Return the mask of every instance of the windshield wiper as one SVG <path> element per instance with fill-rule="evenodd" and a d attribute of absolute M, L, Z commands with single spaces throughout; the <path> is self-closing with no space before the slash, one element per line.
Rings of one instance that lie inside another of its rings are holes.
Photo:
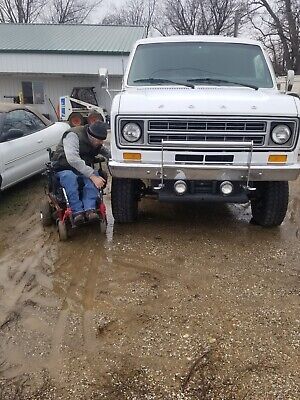
<path fill-rule="evenodd" d="M 258 87 L 253 85 L 240 83 L 241 82 L 236 82 L 227 80 L 210 78 L 196 78 L 194 79 L 190 79 L 186 80 L 189 82 L 200 83 L 204 82 L 203 83 L 207 82 L 208 83 L 225 83 L 242 86 L 251 88 L 255 90 L 258 90 Z"/>
<path fill-rule="evenodd" d="M 194 85 L 191 83 L 186 83 L 174 81 L 162 78 L 143 78 L 145 79 L 140 79 L 134 80 L 134 83 L 149 83 L 158 84 L 169 83 L 183 86 L 193 88 L 194 90 Z"/>

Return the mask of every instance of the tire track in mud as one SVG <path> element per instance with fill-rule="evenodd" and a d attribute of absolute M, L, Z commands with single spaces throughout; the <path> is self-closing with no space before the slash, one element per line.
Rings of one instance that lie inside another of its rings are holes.
<path fill-rule="evenodd" d="M 18 239 L 13 241 L 13 245 L 0 256 L 0 272 L 1 298 L 0 329 L 9 323 L 12 314 L 19 314 L 20 310 L 25 302 L 31 301 L 35 302 L 34 297 L 42 286 L 49 286 L 47 272 L 53 268 L 53 255 L 51 249 L 51 242 L 46 244 L 50 236 L 41 234 L 41 228 L 34 229 L 28 234 L 28 226 L 33 226 L 32 222 L 35 222 L 31 216 L 27 219 L 22 218 L 22 224 L 16 223 L 16 232 L 12 235 Z"/>
<path fill-rule="evenodd" d="M 58 317 L 52 334 L 51 343 L 51 348 L 47 363 L 47 368 L 49 372 L 51 377 L 54 378 L 62 384 L 64 380 L 62 374 L 61 376 L 61 371 L 63 367 L 63 358 L 61 352 L 66 325 L 69 313 L 69 310 L 66 304 L 65 304 L 63 309 L 60 312 Z"/>
<path fill-rule="evenodd" d="M 68 378 L 68 371 L 64 368 L 68 362 L 68 350 L 71 340 L 69 330 L 72 317 L 77 316 L 76 335 L 77 339 L 82 336 L 82 347 L 76 352 L 76 356 L 87 369 L 92 378 L 93 372 L 88 366 L 95 364 L 95 360 L 99 359 L 102 350 L 106 351 L 107 338 L 102 334 L 111 323 L 115 323 L 114 312 L 108 312 L 112 306 L 111 302 L 101 302 L 96 298 L 99 290 L 107 284 L 107 275 L 104 282 L 101 281 L 101 268 L 111 267 L 109 250 L 103 246 L 100 250 L 93 246 L 87 246 L 92 236 L 88 236 L 79 246 L 76 241 L 61 245 L 61 253 L 56 263 L 57 267 L 55 274 L 58 279 L 63 276 L 67 277 L 63 287 L 59 290 L 63 303 L 54 327 L 51 340 L 51 348 L 48 366 L 51 376 L 63 384 Z M 141 271 L 152 276 L 155 263 L 151 264 L 150 268 L 146 268 L 144 258 L 134 263 L 117 257 L 114 261 L 114 268 L 122 269 L 122 275 L 131 268 L 135 281 L 137 272 Z M 125 318 L 117 328 L 121 328 L 128 318 L 136 318 L 134 314 Z M 96 240 L 94 245 L 98 245 Z"/>
<path fill-rule="evenodd" d="M 65 285 L 62 296 L 63 300 L 62 307 L 57 318 L 53 331 L 51 342 L 51 349 L 49 357 L 48 368 L 51 376 L 61 383 L 68 379 L 63 372 L 68 356 L 64 354 L 63 347 L 64 344 L 69 345 L 69 339 L 68 326 L 73 315 L 79 316 L 79 326 L 76 327 L 76 334 L 78 338 L 82 335 L 84 349 L 88 360 L 90 354 L 93 358 L 99 350 L 99 342 L 97 339 L 97 329 L 96 325 L 97 315 L 93 310 L 95 302 L 95 298 L 99 269 L 103 259 L 89 251 L 89 253 L 76 251 L 76 266 L 75 263 L 74 254 L 70 254 L 66 259 L 65 252 L 63 262 L 59 266 L 56 274 L 60 275 L 61 271 L 68 272 L 68 281 Z M 61 250 L 68 252 L 75 245 L 70 243 L 67 249 L 64 245 Z M 57 264 L 62 260 L 58 259 Z"/>
<path fill-rule="evenodd" d="M 88 266 L 87 278 L 84 289 L 83 300 L 83 333 L 84 341 L 87 352 L 91 353 L 95 353 L 98 347 L 97 338 L 96 336 L 97 332 L 95 328 L 95 314 L 93 310 L 95 302 L 96 289 L 97 285 L 97 276 L 99 272 L 99 265 L 102 260 L 97 261 L 97 265 L 95 265 L 95 256 L 93 256 L 91 261 Z"/>
<path fill-rule="evenodd" d="M 29 300 L 39 291 L 35 282 L 35 274 L 34 270 L 40 265 L 40 258 L 36 259 L 35 257 L 30 257 L 23 262 L 18 271 L 13 271 L 15 272 L 13 276 L 9 276 L 9 272 L 5 280 L 2 280 L 5 290 L 3 298 L 1 302 L 0 329 L 1 329 L 10 322 L 17 318 L 20 312 L 20 308 L 24 305 L 24 302 Z"/>
<path fill-rule="evenodd" d="M 51 281 L 49 275 L 53 272 L 55 253 L 51 238 L 51 234 L 45 234 L 39 225 L 38 216 L 32 211 L 36 209 L 36 204 L 31 204 L 21 217 L 16 219 L 14 227 L 6 236 L 6 240 L 13 244 L 10 248 L 6 249 L 0 256 L 0 284 L 1 288 L 0 297 L 0 333 L 3 337 L 1 349 L 2 368 L 0 370 L 0 376 L 5 377 L 14 378 L 19 376 L 28 371 L 30 360 L 30 356 L 26 356 L 26 350 L 15 345 L 16 335 L 16 327 L 19 323 L 24 324 L 28 315 L 28 307 L 54 307 L 58 305 L 53 301 L 49 300 L 41 293 L 52 288 Z M 14 346 L 11 345 L 9 339 L 11 335 L 14 339 Z"/>
<path fill-rule="evenodd" d="M 97 350 L 98 345 L 97 340 L 97 315 L 93 310 L 99 265 L 103 262 L 98 255 L 92 254 L 89 250 L 81 254 L 76 243 L 70 242 L 58 245 L 54 231 L 50 228 L 43 232 L 38 219 L 38 199 L 34 200 L 23 207 L 18 214 L 6 215 L 2 218 L 3 225 L 8 222 L 5 230 L 0 233 L 7 243 L 12 243 L 11 247 L 1 249 L 0 258 L 0 327 L 0 334 L 4 339 L 2 348 L 0 352 L 0 377 L 19 378 L 23 373 L 30 374 L 36 372 L 41 373 L 45 371 L 62 386 L 66 384 L 65 380 L 69 372 L 65 367 L 69 362 L 69 356 L 65 351 L 65 344 L 69 345 L 70 336 L 68 332 L 70 321 L 76 313 L 80 321 L 75 337 L 83 337 L 83 352 L 79 349 L 79 355 L 85 351 L 92 356 Z M 44 353 L 43 357 L 34 358 L 26 348 L 27 335 L 31 336 L 31 331 L 35 337 L 37 332 L 45 336 L 40 343 L 36 343 Z M 64 290 L 58 293 L 55 289 L 56 281 L 64 281 Z M 26 339 L 20 336 L 19 327 L 21 332 L 26 332 Z M 81 268 L 72 268 L 73 262 Z M 12 337 L 14 342 L 7 346 Z M 47 349 L 42 349 L 44 342 Z M 63 270 L 60 275 L 59 269 Z"/>
<path fill-rule="evenodd" d="M 39 321 L 39 326 L 34 328 L 27 323 L 26 329 L 30 331 L 35 329 L 42 330 L 50 344 L 50 349 L 47 357 L 42 360 L 34 361 L 40 371 L 45 370 L 61 384 L 64 378 L 60 373 L 64 365 L 64 356 L 61 349 L 66 336 L 67 325 L 72 305 L 72 299 L 76 298 L 78 287 L 78 281 L 85 280 L 85 274 L 81 271 L 71 270 L 70 279 L 64 296 L 60 296 L 53 292 L 53 279 L 51 275 L 57 267 L 57 250 L 67 250 L 65 246 L 57 247 L 53 230 L 44 231 L 40 225 L 37 211 L 38 205 L 36 199 L 30 203 L 22 207 L 21 214 L 9 216 L 8 225 L 5 230 L 5 241 L 14 244 L 0 253 L 0 334 L 6 330 L 14 329 L 15 326 L 24 316 L 27 305 L 37 304 L 41 309 L 50 307 L 59 309 L 54 318 L 54 326 L 48 324 L 46 320 L 47 315 L 42 316 L 43 322 Z M 9 347 L 10 351 L 15 356 L 10 356 L 3 345 L 1 357 L 0 376 L 14 378 L 26 373 L 33 373 L 36 369 L 29 357 L 24 354 L 24 349 L 17 346 Z M 90 310 L 82 317 L 85 328 L 81 328 L 84 332 L 86 347 L 91 353 L 95 348 L 95 342 L 96 334 L 91 334 L 93 326 L 93 314 Z M 94 273 L 89 273 L 90 279 L 87 292 L 88 298 L 84 307 L 88 307 L 87 303 L 92 303 L 93 295 L 89 293 L 95 282 Z M 76 259 L 79 265 L 84 265 L 84 256 L 78 258 L 76 253 Z M 74 258 L 74 254 L 69 260 L 70 265 Z M 4 226 L 6 217 L 5 215 L 2 221 Z M 28 317 L 32 321 L 33 315 Z M 41 293 L 44 288 L 46 293 Z M 63 259 L 64 263 L 69 261 Z M 82 275 L 80 280 L 78 275 Z"/>

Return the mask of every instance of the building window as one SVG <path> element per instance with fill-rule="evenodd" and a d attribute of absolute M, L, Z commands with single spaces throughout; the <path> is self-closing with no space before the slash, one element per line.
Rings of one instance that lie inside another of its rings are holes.
<path fill-rule="evenodd" d="M 22 83 L 22 87 L 23 103 L 26 104 L 44 104 L 44 86 L 42 82 L 38 82 L 24 81 Z"/>

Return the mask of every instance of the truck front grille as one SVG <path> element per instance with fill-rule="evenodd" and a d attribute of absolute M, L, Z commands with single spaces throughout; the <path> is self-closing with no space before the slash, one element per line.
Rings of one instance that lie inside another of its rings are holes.
<path fill-rule="evenodd" d="M 163 140 L 167 140 L 172 141 L 170 140 L 185 141 L 221 141 L 228 142 L 233 141 L 246 142 L 253 141 L 254 146 L 264 146 L 265 136 L 263 135 L 204 135 L 188 135 L 176 134 L 148 133 L 148 143 L 152 145 L 160 145 Z"/>
<path fill-rule="evenodd" d="M 266 132 L 266 127 L 267 125 L 265 121 L 244 121 L 222 120 L 218 121 L 198 120 L 150 120 L 148 124 L 148 130 L 151 131 L 170 132 L 174 131 L 197 132 L 247 132 L 251 133 L 262 132 Z"/>
<path fill-rule="evenodd" d="M 243 120 L 205 120 L 179 119 L 173 120 L 165 119 L 159 120 L 148 120 L 148 144 L 153 145 L 160 145 L 163 140 L 194 141 L 221 141 L 228 142 L 233 141 L 246 142 L 253 141 L 254 146 L 259 147 L 264 146 L 267 130 L 267 121 Z"/>

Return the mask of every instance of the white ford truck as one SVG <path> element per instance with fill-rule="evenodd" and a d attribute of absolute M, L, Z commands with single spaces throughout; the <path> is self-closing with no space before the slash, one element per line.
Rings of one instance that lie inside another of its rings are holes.
<path fill-rule="evenodd" d="M 288 181 L 297 179 L 300 167 L 298 158 L 300 102 L 299 98 L 278 92 L 274 71 L 269 59 L 259 42 L 241 39 L 210 36 L 174 36 L 139 40 L 134 46 L 124 78 L 123 89 L 113 100 L 111 118 L 111 138 L 112 158 L 109 164 L 112 175 L 112 211 L 116 222 L 131 222 L 137 218 L 139 200 L 144 196 L 156 194 L 158 200 L 168 202 L 211 202 L 244 203 L 251 202 L 252 222 L 265 227 L 281 225 L 287 210 L 289 191 Z M 288 91 L 292 83 L 292 71 L 289 71 L 287 81 Z"/>

